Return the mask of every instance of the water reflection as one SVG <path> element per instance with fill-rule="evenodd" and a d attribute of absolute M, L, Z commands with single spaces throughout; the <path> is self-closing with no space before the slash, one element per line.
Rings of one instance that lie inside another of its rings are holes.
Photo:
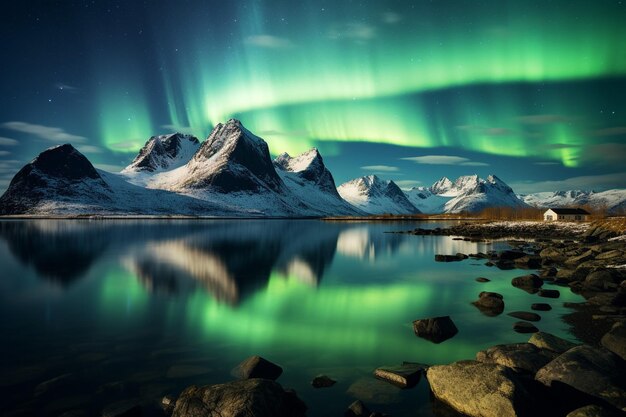
<path fill-rule="evenodd" d="M 110 235 L 101 233 L 101 227 L 90 228 L 88 233 L 79 223 L 69 222 L 57 222 L 37 221 L 33 222 L 1 221 L 0 226 L 0 237 L 6 241 L 12 254 L 24 264 L 33 267 L 41 277 L 63 285 L 67 286 L 85 274 L 98 257 L 102 255 L 111 242 Z"/>

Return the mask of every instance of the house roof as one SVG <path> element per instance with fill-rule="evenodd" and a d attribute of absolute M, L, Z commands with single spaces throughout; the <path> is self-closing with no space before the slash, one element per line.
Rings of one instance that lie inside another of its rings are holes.
<path fill-rule="evenodd" d="M 550 210 L 557 214 L 568 215 L 589 215 L 590 213 L 583 209 L 577 208 L 551 208 Z"/>

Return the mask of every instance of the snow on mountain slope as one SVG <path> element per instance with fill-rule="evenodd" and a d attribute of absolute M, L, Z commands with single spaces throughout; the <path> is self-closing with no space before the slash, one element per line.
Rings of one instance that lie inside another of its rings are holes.
<path fill-rule="evenodd" d="M 156 136 L 151 137 L 142 148 L 139 153 L 129 166 L 127 166 L 121 173 L 130 174 L 141 172 L 150 172 L 170 170 L 181 166 L 188 163 L 201 145 L 196 137 L 179 133 Z"/>
<path fill-rule="evenodd" d="M 494 175 L 489 175 L 486 180 L 480 178 L 476 175 L 460 177 L 454 182 L 454 189 L 459 193 L 445 204 L 444 209 L 445 213 L 474 212 L 478 212 L 489 207 L 501 207 L 524 208 L 529 206 L 518 198 L 510 187 L 500 179 Z"/>
<path fill-rule="evenodd" d="M 382 180 L 374 175 L 370 175 L 352 180 L 340 185 L 337 189 L 342 198 L 358 208 L 368 213 L 375 214 L 411 214 L 420 212 L 407 198 L 400 188 L 393 181 L 387 180 Z"/>
<path fill-rule="evenodd" d="M 296 157 L 290 157 L 287 153 L 283 153 L 274 160 L 274 164 L 280 177 L 289 189 L 308 205 L 315 208 L 319 211 L 333 215 L 353 215 L 364 214 L 342 198 L 337 191 L 333 176 L 324 164 L 323 160 L 317 149 L 314 148 Z"/>
<path fill-rule="evenodd" d="M 605 209 L 612 213 L 623 213 L 626 209 L 626 189 L 613 189 L 600 192 L 579 190 L 575 190 L 551 192 L 542 192 L 519 196 L 524 202 L 532 206 L 540 208 L 555 207 L 572 207 L 589 206 L 594 209 L 601 210 Z"/>
<path fill-rule="evenodd" d="M 444 212 L 445 205 L 450 199 L 450 197 L 445 197 L 441 195 L 434 194 L 429 187 L 412 187 L 414 188 L 404 192 L 410 202 L 423 213 L 431 214 Z"/>
<path fill-rule="evenodd" d="M 95 169 L 91 163 L 70 144 L 49 148 L 20 170 L 13 179 L 8 189 L 0 199 L 0 214 L 49 214 L 64 215 L 87 214 L 110 214 L 195 215 L 243 215 L 242 210 L 226 208 L 221 204 L 214 204 L 161 190 L 150 190 L 130 184 L 124 180 L 122 176 Z M 256 212 L 249 215 L 260 214 Z"/>
<path fill-rule="evenodd" d="M 279 175 L 270 156 L 267 143 L 247 130 L 238 120 L 232 119 L 224 124 L 218 124 L 188 163 L 176 169 L 156 173 L 147 178 L 135 178 L 129 177 L 129 181 L 155 189 L 164 189 L 207 201 L 245 210 L 257 210 L 268 216 L 316 216 L 359 213 L 340 199 L 334 188 L 332 177 L 317 152 L 308 153 L 294 159 L 293 164 Z"/>
<path fill-rule="evenodd" d="M 489 207 L 511 207 L 522 208 L 528 206 L 516 196 L 508 185 L 494 175 L 489 175 L 486 180 L 480 178 L 476 175 L 460 176 L 453 182 L 444 176 L 430 187 L 417 187 L 405 192 L 407 197 L 415 207 L 426 213 L 444 213 L 477 212 Z"/>

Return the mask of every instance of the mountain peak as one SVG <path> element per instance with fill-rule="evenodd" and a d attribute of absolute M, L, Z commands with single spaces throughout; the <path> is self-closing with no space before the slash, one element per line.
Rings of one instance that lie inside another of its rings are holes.
<path fill-rule="evenodd" d="M 339 194 L 347 201 L 361 209 L 369 213 L 376 214 L 391 213 L 396 214 L 419 213 L 419 211 L 407 198 L 403 191 L 391 180 L 383 180 L 375 175 L 369 175 L 346 182 L 338 187 Z"/>
<path fill-rule="evenodd" d="M 147 172 L 174 169 L 188 162 L 199 148 L 200 144 L 198 139 L 194 136 L 180 133 L 173 133 L 171 134 L 153 136 L 148 140 L 130 165 L 123 170 L 125 173 L 142 171 Z"/>
<path fill-rule="evenodd" d="M 70 144 L 64 144 L 49 148 L 41 153 L 35 158 L 25 168 L 29 166 L 34 169 L 47 176 L 55 178 L 61 178 L 71 180 L 79 180 L 85 178 L 97 179 L 101 178 L 89 160 Z"/>
<path fill-rule="evenodd" d="M 189 176 L 182 181 L 182 187 L 200 188 L 211 186 L 222 192 L 239 191 L 253 191 L 261 189 L 269 189 L 281 193 L 284 185 L 276 172 L 270 157 L 268 145 L 264 140 L 248 131 L 238 119 L 230 119 L 224 124 L 218 123 L 187 165 Z"/>

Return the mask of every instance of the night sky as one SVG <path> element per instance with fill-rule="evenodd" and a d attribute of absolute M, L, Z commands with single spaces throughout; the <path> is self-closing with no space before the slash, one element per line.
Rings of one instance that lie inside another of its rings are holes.
<path fill-rule="evenodd" d="M 269 143 L 271 152 L 295 154 L 317 146 L 338 183 L 373 172 L 402 186 L 429 185 L 442 176 L 495 173 L 518 192 L 626 188 L 626 1 L 579 0 L 545 1 L 325 1 L 261 0 L 239 1 L 124 1 L 16 1 L 3 4 L 0 31 L 0 94 L 0 190 L 4 190 L 17 170 L 48 146 L 71 142 L 99 168 L 116 172 L 129 163 L 149 136 L 181 130 L 204 139 L 215 124 L 234 117 Z"/>

